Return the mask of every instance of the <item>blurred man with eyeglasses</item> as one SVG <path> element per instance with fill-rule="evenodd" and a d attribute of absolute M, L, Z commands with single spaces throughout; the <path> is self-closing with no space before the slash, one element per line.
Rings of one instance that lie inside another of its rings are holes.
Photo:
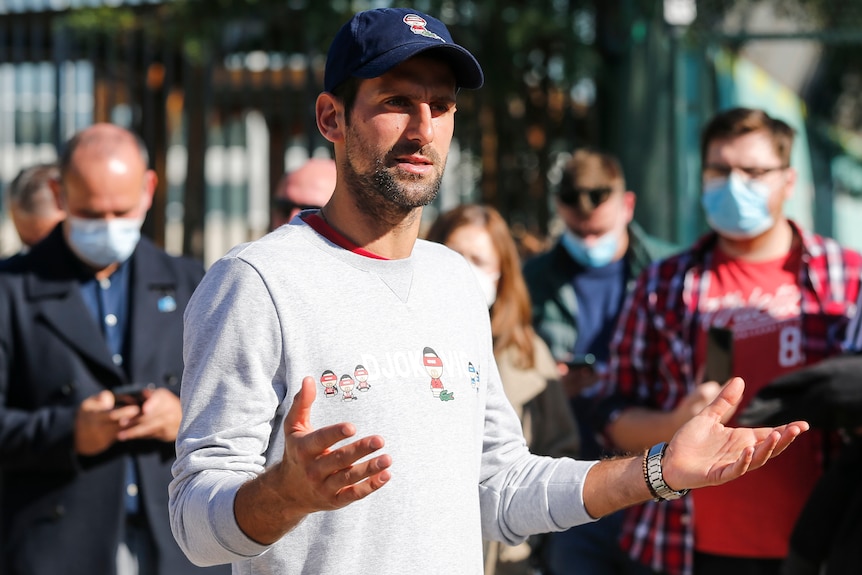
<path fill-rule="evenodd" d="M 619 161 L 611 155 L 594 149 L 584 148 L 575 151 L 565 168 L 556 198 L 557 212 L 566 229 L 551 250 L 526 262 L 524 272 L 532 300 L 534 326 L 553 352 L 581 434 L 583 458 L 600 458 L 605 454 L 595 437 L 597 432 L 590 422 L 597 380 L 606 369 L 610 339 L 625 297 L 641 270 L 654 260 L 676 251 L 674 246 L 649 236 L 633 220 L 636 198 L 634 192 L 628 190 Z M 578 574 L 627 574 L 652 572 L 628 559 L 617 543 L 623 515 L 617 513 L 592 524 L 549 535 L 542 560 L 551 575 Z"/>
<path fill-rule="evenodd" d="M 600 385 L 600 405 L 596 422 L 616 449 L 635 452 L 671 435 L 717 394 L 721 385 L 730 375 L 743 377 L 747 384 L 740 413 L 758 390 L 777 376 L 839 353 L 860 287 L 861 255 L 838 245 L 835 241 L 803 230 L 783 214 L 783 206 L 794 190 L 797 172 L 789 165 L 795 130 L 758 109 L 735 108 L 717 114 L 702 133 L 702 205 L 711 231 L 687 250 L 647 268 L 625 306 L 611 345 L 609 372 Z M 710 489 L 658 508 L 651 502 L 628 510 L 621 542 L 631 555 L 663 572 L 675 575 L 778 575 L 793 526 L 821 471 L 827 438 L 813 431 L 786 451 L 780 463 L 735 483 L 732 489 Z"/>

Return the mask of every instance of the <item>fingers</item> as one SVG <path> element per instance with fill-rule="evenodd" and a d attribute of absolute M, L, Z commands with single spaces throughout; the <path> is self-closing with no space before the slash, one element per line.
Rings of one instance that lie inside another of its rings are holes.
<path fill-rule="evenodd" d="M 295 396 L 284 422 L 285 437 L 301 442 L 300 449 L 315 456 L 326 452 L 331 446 L 356 434 L 355 426 L 349 423 L 342 423 L 315 430 L 310 423 L 312 406 L 316 397 L 316 386 L 314 378 L 307 375 L 303 380 L 300 390 Z"/>
<path fill-rule="evenodd" d="M 177 404 L 179 404 L 179 398 L 174 394 L 166 389 L 162 388 L 153 389 L 151 388 L 145 388 L 141 393 L 144 400 L 142 404 L 142 410 L 147 414 L 152 408 L 153 401 L 150 400 L 155 397 L 158 400 L 170 401 L 172 397 L 176 399 Z"/>
<path fill-rule="evenodd" d="M 85 398 L 80 405 L 80 409 L 84 411 L 96 412 L 101 411 L 106 411 L 112 409 L 114 405 L 114 399 L 112 393 L 106 390 L 100 392 Z"/>
<path fill-rule="evenodd" d="M 106 415 L 109 420 L 122 426 L 128 425 L 130 421 L 141 414 L 141 408 L 136 405 L 129 405 L 111 409 Z"/>
<path fill-rule="evenodd" d="M 309 432 L 312 428 L 310 422 L 311 409 L 316 397 L 316 389 L 314 377 L 307 376 L 303 378 L 300 390 L 294 397 L 294 399 L 286 416 L 284 427 L 286 433 L 301 431 Z"/>
<path fill-rule="evenodd" d="M 751 464 L 750 469 L 756 469 L 764 464 L 770 459 L 779 455 L 802 433 L 808 430 L 809 426 L 807 422 L 799 421 L 770 430 L 766 429 L 757 430 L 769 432 L 765 438 L 757 443 L 754 448 L 754 454 Z"/>
<path fill-rule="evenodd" d="M 313 511 L 339 508 L 362 498 L 379 489 L 390 480 L 391 456 L 384 454 L 373 455 L 384 447 L 383 439 L 376 435 L 361 438 L 337 447 L 332 447 L 357 434 L 355 425 L 345 422 L 314 429 L 311 423 L 311 411 L 316 395 L 316 383 L 313 377 L 304 377 L 299 391 L 294 397 L 284 421 L 285 445 L 284 458 L 278 468 L 280 486 L 289 486 L 290 506 L 295 509 Z"/>
<path fill-rule="evenodd" d="M 361 499 L 379 489 L 389 481 L 391 474 L 388 468 L 391 464 L 391 458 L 387 455 L 383 455 L 353 466 L 346 470 L 332 475 L 328 482 L 337 490 L 335 499 L 336 505 L 340 507 Z"/>
<path fill-rule="evenodd" d="M 569 368 L 567 364 L 563 362 L 558 362 L 557 365 L 557 370 L 560 377 L 562 377 L 569 373 Z"/>
<path fill-rule="evenodd" d="M 337 475 L 356 466 L 356 462 L 373 454 L 384 447 L 384 440 L 378 435 L 363 438 L 334 450 L 321 453 L 309 465 L 309 475 L 323 482 L 333 475 Z M 314 433 L 316 434 L 326 430 L 324 429 Z"/>
<path fill-rule="evenodd" d="M 718 395 L 710 404 L 706 406 L 702 412 L 703 414 L 714 418 L 720 421 L 725 421 L 735 411 L 741 400 L 744 390 L 744 381 L 738 377 L 734 377 L 723 386 Z"/>
<path fill-rule="evenodd" d="M 807 431 L 810 427 L 808 423 L 804 421 L 798 421 L 776 428 L 776 431 L 781 435 L 772 454 L 773 457 L 783 452 L 798 436 Z"/>
<path fill-rule="evenodd" d="M 755 449 L 749 446 L 743 449 L 736 461 L 732 465 L 727 467 L 722 477 L 722 482 L 726 482 L 738 478 L 750 470 L 755 456 Z"/>
<path fill-rule="evenodd" d="M 117 436 L 118 441 L 128 441 L 137 439 L 150 438 L 155 436 L 160 429 L 160 424 L 155 422 L 146 422 L 148 423 L 132 424 L 130 426 L 118 431 Z"/>
<path fill-rule="evenodd" d="M 126 441 L 145 438 L 149 439 L 168 440 L 171 431 L 167 428 L 172 426 L 178 428 L 179 424 L 178 418 L 171 417 L 169 413 L 164 411 L 145 413 L 142 410 L 137 416 L 130 418 L 119 420 L 120 428 L 117 433 L 117 439 L 120 441 Z"/>

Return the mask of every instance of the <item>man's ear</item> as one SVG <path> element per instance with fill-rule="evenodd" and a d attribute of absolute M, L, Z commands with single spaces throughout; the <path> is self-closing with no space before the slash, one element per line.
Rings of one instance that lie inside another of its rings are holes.
<path fill-rule="evenodd" d="M 636 201 L 636 194 L 632 191 L 625 191 L 624 194 L 623 200 L 626 211 L 626 224 L 630 223 L 633 219 L 635 211 Z"/>
<path fill-rule="evenodd" d="M 155 171 L 147 169 L 144 175 L 144 181 L 142 197 L 141 199 L 143 212 L 146 213 L 151 208 L 153 199 L 158 182 L 158 177 Z"/>
<path fill-rule="evenodd" d="M 798 175 L 797 171 L 794 168 L 790 167 L 786 169 L 786 179 L 784 184 L 783 193 L 783 200 L 786 201 L 792 197 L 795 187 Z"/>
<path fill-rule="evenodd" d="M 63 193 L 63 189 L 62 184 L 59 177 L 48 179 L 47 183 L 52 192 L 57 208 L 62 211 L 65 211 L 66 207 L 65 207 L 62 195 Z"/>
<path fill-rule="evenodd" d="M 345 119 L 343 105 L 340 99 L 328 92 L 323 92 L 317 97 L 315 109 L 317 126 L 320 132 L 328 141 L 335 143 L 343 141 L 345 129 Z"/>

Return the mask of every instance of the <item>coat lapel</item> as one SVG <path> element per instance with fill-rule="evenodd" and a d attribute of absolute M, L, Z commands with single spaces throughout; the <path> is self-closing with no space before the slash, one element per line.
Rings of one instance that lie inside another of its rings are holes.
<path fill-rule="evenodd" d="M 177 294 L 177 280 L 170 267 L 164 264 L 163 258 L 168 257 L 157 249 L 148 239 L 142 238 L 133 256 L 132 269 L 130 311 L 130 321 L 134 328 L 129 334 L 130 365 L 129 370 L 132 377 L 146 366 L 154 362 L 161 346 L 164 344 L 160 334 L 169 332 L 177 314 L 182 312 L 178 309 Z"/>
<path fill-rule="evenodd" d="M 92 362 L 123 379 L 123 375 L 113 362 L 101 331 L 87 309 L 79 289 L 80 271 L 75 264 L 77 260 L 65 244 L 59 225 L 52 234 L 33 251 L 33 273 L 26 278 L 26 293 L 34 311 L 36 320 L 45 322 L 72 348 Z"/>

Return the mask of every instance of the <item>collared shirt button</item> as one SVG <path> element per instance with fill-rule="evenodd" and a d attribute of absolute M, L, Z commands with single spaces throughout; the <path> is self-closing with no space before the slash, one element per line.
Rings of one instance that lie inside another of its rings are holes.
<path fill-rule="evenodd" d="M 112 314 L 107 314 L 104 319 L 105 323 L 108 327 L 113 327 L 117 325 L 118 320 L 116 315 Z"/>
<path fill-rule="evenodd" d="M 121 354 L 113 354 L 112 359 L 113 363 L 117 366 L 121 366 L 123 363 L 123 358 Z"/>
<path fill-rule="evenodd" d="M 126 487 L 126 492 L 128 496 L 132 497 L 136 497 L 138 494 L 138 487 L 136 483 L 129 483 Z"/>
<path fill-rule="evenodd" d="M 104 278 L 100 280 L 99 279 L 99 284 L 102 289 L 105 290 L 109 289 L 111 286 L 111 280 L 108 278 Z"/>

